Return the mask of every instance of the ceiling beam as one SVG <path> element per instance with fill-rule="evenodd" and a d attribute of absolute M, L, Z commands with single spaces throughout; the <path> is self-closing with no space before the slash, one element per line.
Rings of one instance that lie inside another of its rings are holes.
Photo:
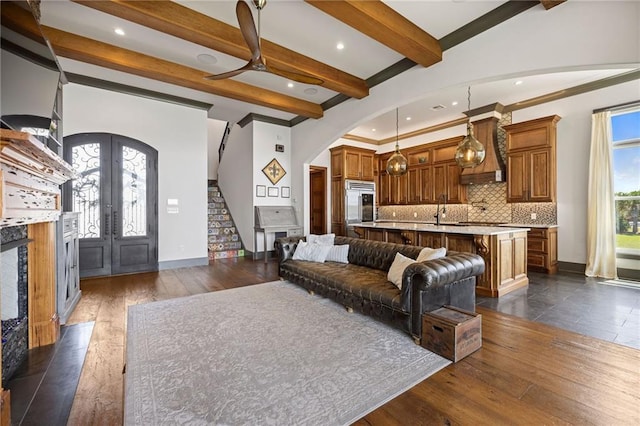
<path fill-rule="evenodd" d="M 548 10 L 560 4 L 565 2 L 567 0 L 540 0 L 540 2 L 544 7 L 547 11 Z"/>
<path fill-rule="evenodd" d="M 228 79 L 217 81 L 205 80 L 206 72 L 87 38 L 42 25 L 42 30 L 57 55 L 68 58 L 188 88 L 249 103 L 263 106 L 311 118 L 320 118 L 324 115 L 321 105 Z M 40 31 L 35 23 L 30 25 L 24 14 L 29 12 L 11 3 L 2 6 L 2 23 L 7 27 L 32 39 Z"/>
<path fill-rule="evenodd" d="M 379 0 L 364 1 L 360 0 L 305 0 L 306 2 L 333 17 L 383 44 L 424 67 L 428 67 L 442 60 L 442 50 L 438 40 Z"/>
<path fill-rule="evenodd" d="M 225 23 L 176 3 L 168 1 L 88 1 L 74 0 L 74 2 L 171 35 L 238 58 L 250 60 L 251 54 L 238 28 Z M 261 43 L 262 52 L 271 65 L 284 70 L 304 74 L 310 74 L 323 80 L 322 87 L 359 99 L 368 96 L 369 88 L 364 80 L 340 70 L 266 40 L 262 38 Z"/>

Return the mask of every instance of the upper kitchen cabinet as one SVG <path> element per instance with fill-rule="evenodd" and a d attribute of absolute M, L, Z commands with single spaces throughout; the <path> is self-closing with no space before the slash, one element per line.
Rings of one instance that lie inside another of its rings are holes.
<path fill-rule="evenodd" d="M 351 179 L 356 180 L 371 181 L 375 181 L 374 170 L 374 166 L 375 150 L 370 150 L 366 149 L 342 145 L 330 149 L 331 153 L 331 159 L 332 177 L 336 178 Z"/>
<path fill-rule="evenodd" d="M 554 202 L 556 197 L 556 177 L 557 173 L 556 154 L 556 126 L 561 117 L 556 115 L 505 126 L 504 127 L 507 133 L 507 149 L 506 153 L 507 161 L 507 202 Z"/>
<path fill-rule="evenodd" d="M 465 203 L 467 200 L 467 190 L 466 186 L 460 184 L 460 178 L 462 170 L 457 164 L 454 159 L 456 148 L 463 138 L 461 137 L 455 137 L 438 142 L 433 144 L 433 190 L 431 194 L 432 200 L 424 200 L 423 202 L 437 203 L 441 196 L 445 194 L 447 203 Z"/>
<path fill-rule="evenodd" d="M 378 199 L 379 205 L 426 204 L 434 204 L 438 202 L 438 198 L 445 194 L 448 203 L 466 203 L 467 193 L 466 186 L 460 184 L 461 169 L 454 160 L 455 149 L 463 137 L 457 137 L 409 148 L 402 151 L 408 160 L 408 173 L 398 177 L 389 176 L 385 171 L 386 163 L 392 152 L 386 153 L 379 156 L 379 167 L 381 171 L 378 176 Z"/>

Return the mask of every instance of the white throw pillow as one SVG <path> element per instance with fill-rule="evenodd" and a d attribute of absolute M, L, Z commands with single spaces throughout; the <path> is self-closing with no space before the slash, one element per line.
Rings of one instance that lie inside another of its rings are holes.
<path fill-rule="evenodd" d="M 421 250 L 416 260 L 418 262 L 422 262 L 435 259 L 441 258 L 446 256 L 446 248 L 442 247 L 442 248 L 435 249 L 426 247 Z"/>
<path fill-rule="evenodd" d="M 402 279 L 404 271 L 408 266 L 416 262 L 416 260 L 409 258 L 405 256 L 400 253 L 396 253 L 394 260 L 388 272 L 387 279 L 390 281 L 400 289 L 402 289 Z"/>
<path fill-rule="evenodd" d="M 325 262 L 327 255 L 332 246 L 317 244 L 311 244 L 307 242 L 300 240 L 293 255 L 293 260 L 302 260 L 323 263 Z"/>
<path fill-rule="evenodd" d="M 326 258 L 326 261 L 330 261 L 342 263 L 348 263 L 348 257 L 349 245 L 333 245 L 330 249 Z"/>
<path fill-rule="evenodd" d="M 307 240 L 308 243 L 313 244 L 319 244 L 333 246 L 334 244 L 335 235 L 336 234 L 332 233 L 330 234 L 326 234 L 320 235 L 312 234 L 308 235 Z"/>

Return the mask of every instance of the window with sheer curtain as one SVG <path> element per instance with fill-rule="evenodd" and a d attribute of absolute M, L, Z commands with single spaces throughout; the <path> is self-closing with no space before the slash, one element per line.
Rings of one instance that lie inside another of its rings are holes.
<path fill-rule="evenodd" d="M 640 214 L 640 105 L 630 109 L 611 113 L 611 128 L 614 182 L 614 192 L 616 223 L 616 257 L 620 259 L 631 259 L 640 260 L 640 234 L 639 230 Z"/>

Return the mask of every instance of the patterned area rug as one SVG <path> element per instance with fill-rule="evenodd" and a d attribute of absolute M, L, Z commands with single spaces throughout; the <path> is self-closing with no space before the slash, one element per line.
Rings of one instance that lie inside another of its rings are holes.
<path fill-rule="evenodd" d="M 347 312 L 343 307 L 328 299 L 310 295 L 303 289 L 286 281 L 269 283 L 182 298 L 131 306 L 128 313 L 125 400 L 125 425 L 187 424 L 194 425 L 216 424 L 225 425 L 338 425 L 351 423 L 448 365 L 449 361 L 416 345 L 410 336 L 361 314 Z"/>

